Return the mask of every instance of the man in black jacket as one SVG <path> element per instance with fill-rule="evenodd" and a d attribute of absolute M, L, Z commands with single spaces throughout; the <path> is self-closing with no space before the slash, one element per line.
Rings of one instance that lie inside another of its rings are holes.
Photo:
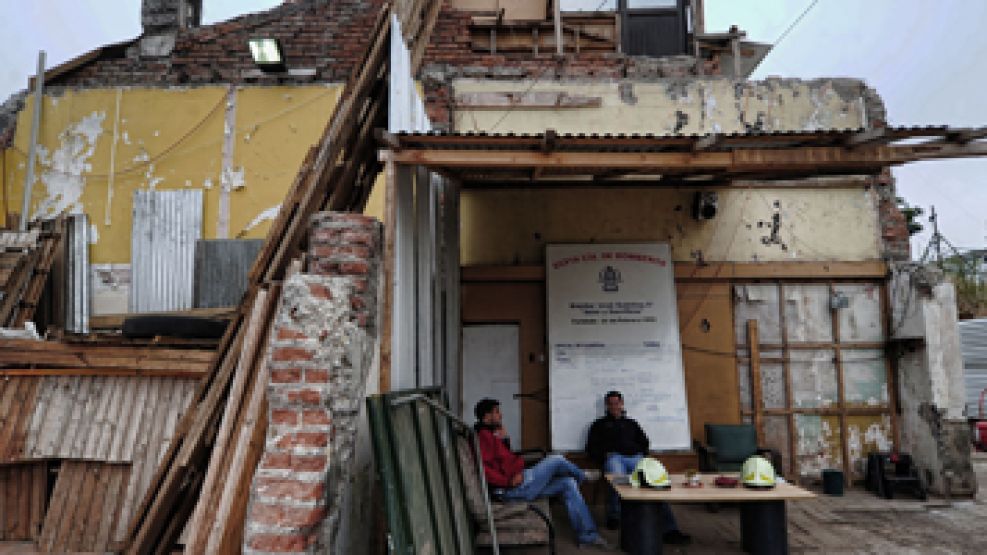
<path fill-rule="evenodd" d="M 600 465 L 604 472 L 610 474 L 630 474 L 642 458 L 648 453 L 649 439 L 638 423 L 625 415 L 622 393 L 610 390 L 604 397 L 606 414 L 594 422 L 590 429 L 585 450 L 593 461 Z M 674 516 L 668 503 L 660 503 L 660 518 L 664 526 L 664 543 L 673 544 L 689 543 L 691 538 L 679 530 Z M 616 529 L 619 523 L 620 511 L 619 497 L 612 490 L 607 497 L 607 528 Z"/>

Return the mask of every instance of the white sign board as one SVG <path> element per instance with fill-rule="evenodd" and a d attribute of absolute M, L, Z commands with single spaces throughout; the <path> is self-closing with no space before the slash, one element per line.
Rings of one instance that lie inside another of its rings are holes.
<path fill-rule="evenodd" d="M 677 450 L 690 448 L 690 432 L 679 335 L 676 298 L 670 248 L 667 244 L 591 244 L 587 245 L 549 245 L 547 249 L 548 329 L 550 353 L 549 382 L 552 449 L 565 451 L 583 450 L 591 421 L 603 414 L 603 394 L 610 390 L 622 391 L 628 416 L 637 420 L 649 437 L 652 450 Z"/>

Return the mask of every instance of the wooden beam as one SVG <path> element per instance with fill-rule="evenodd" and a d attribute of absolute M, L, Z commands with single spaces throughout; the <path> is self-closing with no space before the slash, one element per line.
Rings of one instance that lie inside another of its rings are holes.
<path fill-rule="evenodd" d="M 713 134 L 709 134 L 697 140 L 693 145 L 693 150 L 697 152 L 710 149 L 717 145 L 721 140 L 722 136 L 718 134 L 714 133 Z"/>
<path fill-rule="evenodd" d="M 598 168 L 636 170 L 652 170 L 657 173 L 680 172 L 741 172 L 764 171 L 768 172 L 803 171 L 822 173 L 827 169 L 838 168 L 862 172 L 873 171 L 888 165 L 906 162 L 918 156 L 911 146 L 906 152 L 898 149 L 907 147 L 883 147 L 850 150 L 840 147 L 819 147 L 760 149 L 741 149 L 725 152 L 557 152 L 547 153 L 510 150 L 405 150 L 391 155 L 391 159 L 399 164 L 420 165 L 431 167 L 509 169 L 559 166 L 568 169 L 598 170 Z M 930 156 L 944 156 L 939 149 L 925 153 Z"/>
<path fill-rule="evenodd" d="M 763 445 L 764 434 L 763 423 L 763 398 L 761 372 L 761 364 L 759 344 L 758 324 L 757 320 L 750 319 L 746 324 L 750 363 L 750 378 L 754 426 L 758 445 Z"/>
<path fill-rule="evenodd" d="M 871 128 L 854 134 L 847 137 L 844 143 L 847 147 L 853 148 L 887 139 L 887 128 L 882 127 L 880 128 Z"/>
<path fill-rule="evenodd" d="M 602 106 L 602 97 L 597 96 L 573 95 L 563 91 L 531 91 L 527 92 L 470 92 L 457 94 L 455 100 L 456 108 L 476 111 L 483 110 L 504 110 L 509 108 L 524 110 L 551 110 L 581 108 L 598 108 Z"/>

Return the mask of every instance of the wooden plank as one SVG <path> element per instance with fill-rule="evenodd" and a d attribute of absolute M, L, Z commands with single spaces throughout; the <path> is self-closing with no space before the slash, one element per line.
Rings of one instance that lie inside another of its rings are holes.
<path fill-rule="evenodd" d="M 599 108 L 602 104 L 602 97 L 570 94 L 564 91 L 532 91 L 528 92 L 470 92 L 457 94 L 455 98 L 455 106 L 460 109 L 471 110 L 503 110 L 509 108 L 523 110 L 547 110 L 585 108 Z"/>
<path fill-rule="evenodd" d="M 393 327 L 395 274 L 394 263 L 396 252 L 396 231 L 397 213 L 396 190 L 397 181 L 396 164 L 390 162 L 385 164 L 385 221 L 389 223 L 383 227 L 383 258 L 382 262 L 383 282 L 380 311 L 379 376 L 378 391 L 387 392 L 391 390 Z"/>
<path fill-rule="evenodd" d="M 187 545 L 192 552 L 199 552 L 204 549 L 207 538 L 207 532 L 201 524 L 205 518 L 216 487 L 220 480 L 221 467 L 235 422 L 241 409 L 242 395 L 247 385 L 254 377 L 252 372 L 258 349 L 258 344 L 266 328 L 265 321 L 269 319 L 268 290 L 261 290 L 257 295 L 245 333 L 245 338 L 242 344 L 237 370 L 226 402 L 224 412 L 209 461 L 201 491 L 190 524 L 191 533 Z"/>
<path fill-rule="evenodd" d="M 95 329 L 118 329 L 122 327 L 124 322 L 127 318 L 150 316 L 184 316 L 205 318 L 224 319 L 232 318 L 238 309 L 238 307 L 222 307 L 218 308 L 199 308 L 180 311 L 136 313 L 130 313 L 95 315 L 90 317 L 90 328 Z"/>
<path fill-rule="evenodd" d="M 838 308 L 833 307 L 830 312 L 833 338 L 835 343 L 834 358 L 837 375 L 837 390 L 838 402 L 837 406 L 840 410 L 839 420 L 840 428 L 840 439 L 843 463 L 844 481 L 847 486 L 852 486 L 853 480 L 849 449 L 849 441 L 846 416 L 847 412 L 845 393 L 845 372 L 842 353 L 842 349 L 840 345 L 840 321 Z M 829 288 L 830 298 L 836 292 L 831 282 Z"/>
<path fill-rule="evenodd" d="M 758 336 L 758 321 L 752 319 L 747 321 L 747 333 L 749 349 L 751 376 L 752 406 L 754 414 L 754 423 L 758 445 L 762 445 L 764 436 L 763 425 L 763 399 L 762 382 L 760 366 L 760 354 Z"/>
<path fill-rule="evenodd" d="M 794 409 L 794 401 L 790 359 L 790 347 L 788 339 L 787 317 L 785 307 L 785 295 L 784 284 L 778 283 L 779 298 L 779 318 L 782 342 L 781 347 L 783 362 L 783 374 L 785 393 L 785 404 L 787 409 Z M 799 470 L 799 463 L 797 449 L 797 437 L 798 433 L 795 413 L 790 410 L 787 416 L 788 438 L 788 454 L 792 471 L 789 478 L 797 484 L 801 484 L 801 474 Z"/>
<path fill-rule="evenodd" d="M 213 525 L 208 532 L 208 539 L 205 552 L 210 553 L 218 552 L 225 530 L 229 523 L 235 499 L 238 495 L 238 489 L 244 488 L 249 489 L 253 474 L 252 469 L 248 472 L 248 454 L 252 451 L 257 451 L 256 447 L 252 448 L 251 444 L 256 434 L 256 429 L 266 423 L 266 411 L 262 412 L 266 396 L 266 385 L 269 379 L 269 364 L 266 357 L 260 364 L 252 391 L 244 413 L 246 417 L 243 424 L 240 428 L 228 476 L 231 478 L 225 481 L 216 511 Z M 250 479 L 244 479 L 249 474 Z"/>

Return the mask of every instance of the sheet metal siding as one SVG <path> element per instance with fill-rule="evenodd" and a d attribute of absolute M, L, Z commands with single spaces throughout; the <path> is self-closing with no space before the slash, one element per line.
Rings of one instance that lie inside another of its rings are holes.
<path fill-rule="evenodd" d="M 964 367 L 966 399 L 966 414 L 971 417 L 977 417 L 979 410 L 978 406 L 980 394 L 987 386 L 987 319 L 964 320 L 959 322 L 961 349 Z"/>
<path fill-rule="evenodd" d="M 245 240 L 220 239 L 216 240 L 200 240 L 196 243 L 194 271 L 194 308 L 211 308 L 237 306 L 248 286 L 248 274 L 263 245 L 263 240 Z"/>
<path fill-rule="evenodd" d="M 91 278 L 89 259 L 89 223 L 87 214 L 76 214 L 70 216 L 66 227 L 67 238 L 66 245 L 65 319 L 67 331 L 81 334 L 89 333 L 89 320 L 91 312 Z"/>
<path fill-rule="evenodd" d="M 179 191 L 155 191 L 139 190 L 134 193 L 133 211 L 131 311 L 137 312 L 181 310 L 193 307 L 193 291 L 195 243 L 201 238 L 203 219 L 203 198 L 201 190 Z"/>

